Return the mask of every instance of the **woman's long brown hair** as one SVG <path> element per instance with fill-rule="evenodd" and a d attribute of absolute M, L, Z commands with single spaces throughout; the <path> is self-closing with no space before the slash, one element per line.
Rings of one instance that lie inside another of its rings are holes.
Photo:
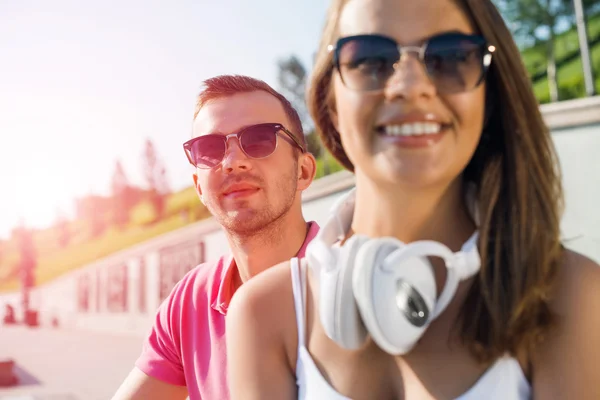
<path fill-rule="evenodd" d="M 456 0 L 476 28 L 496 50 L 487 78 L 486 112 L 488 116 L 478 148 L 464 172 L 464 179 L 475 183 L 478 189 L 480 224 L 479 248 L 482 261 L 482 268 L 462 308 L 459 328 L 463 342 L 480 362 L 489 362 L 507 352 L 514 355 L 528 354 L 553 324 L 554 317 L 549 305 L 563 250 L 560 240 L 560 222 L 563 206 L 563 195 L 558 161 L 549 130 L 545 124 L 518 49 L 504 21 L 490 0 Z M 337 40 L 339 16 L 347 0 L 333 0 L 329 10 L 311 79 L 308 95 L 309 108 L 323 142 L 334 157 L 350 170 L 355 170 L 341 144 L 340 137 L 331 120 L 330 111 L 335 105 L 332 100 L 331 79 L 334 72 L 332 56 L 326 47 Z"/>

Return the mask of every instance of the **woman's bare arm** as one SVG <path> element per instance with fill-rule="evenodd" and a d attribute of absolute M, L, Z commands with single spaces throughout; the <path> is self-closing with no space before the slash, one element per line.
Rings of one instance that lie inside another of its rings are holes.
<path fill-rule="evenodd" d="M 232 400 L 295 399 L 297 395 L 295 380 L 295 373 L 291 366 L 286 350 L 286 332 L 291 332 L 291 322 L 295 327 L 295 320 L 288 262 L 271 268 L 245 283 L 235 294 L 228 311 L 226 333 L 228 351 L 228 380 Z"/>

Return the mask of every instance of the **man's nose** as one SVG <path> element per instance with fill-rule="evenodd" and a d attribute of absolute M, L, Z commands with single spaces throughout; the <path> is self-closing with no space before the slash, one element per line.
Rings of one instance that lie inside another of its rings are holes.
<path fill-rule="evenodd" d="M 235 137 L 228 137 L 226 143 L 226 150 L 222 162 L 222 169 L 227 173 L 231 173 L 237 170 L 247 170 L 251 169 L 251 163 L 249 158 L 244 152 L 241 147 L 237 138 Z"/>

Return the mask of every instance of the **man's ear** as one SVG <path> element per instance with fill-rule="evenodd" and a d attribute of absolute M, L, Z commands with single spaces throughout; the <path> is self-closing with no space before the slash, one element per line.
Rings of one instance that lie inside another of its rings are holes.
<path fill-rule="evenodd" d="M 299 160 L 298 167 L 298 189 L 303 190 L 307 189 L 313 181 L 316 174 L 316 161 L 314 155 L 308 152 L 302 154 Z"/>
<path fill-rule="evenodd" d="M 194 186 L 198 196 L 203 205 L 204 203 L 205 205 L 204 200 L 202 195 L 202 191 L 201 187 L 198 182 L 198 176 L 196 172 L 193 173 Z"/>

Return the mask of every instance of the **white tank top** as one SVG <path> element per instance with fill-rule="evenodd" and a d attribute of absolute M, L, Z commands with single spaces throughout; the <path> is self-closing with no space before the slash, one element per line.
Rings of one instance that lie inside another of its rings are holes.
<path fill-rule="evenodd" d="M 296 383 L 298 387 L 298 400 L 351 400 L 335 391 L 321 374 L 305 345 L 305 317 L 307 281 L 306 264 L 300 262 L 294 257 L 291 261 L 291 274 L 298 333 L 298 345 L 296 369 Z M 467 392 L 460 396 L 455 400 L 523 400 L 531 398 L 531 388 L 517 360 L 509 356 L 504 356 L 496 361 Z"/>

